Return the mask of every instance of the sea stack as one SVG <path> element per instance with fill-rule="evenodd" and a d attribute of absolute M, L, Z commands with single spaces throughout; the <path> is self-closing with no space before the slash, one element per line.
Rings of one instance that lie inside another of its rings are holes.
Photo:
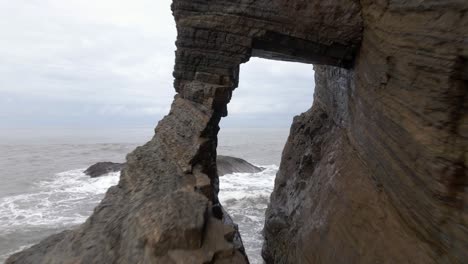
<path fill-rule="evenodd" d="M 174 87 L 177 92 L 169 114 L 159 122 L 152 140 L 129 154 L 118 185 L 109 189 L 106 196 L 88 220 L 78 228 L 55 235 L 32 247 L 10 257 L 8 263 L 248 263 L 237 228 L 218 200 L 217 139 L 220 119 L 228 114 L 227 105 L 239 81 L 239 65 L 254 57 L 314 64 L 316 85 L 312 108 L 294 119 L 266 217 L 263 257 L 268 263 L 464 263 L 468 258 L 467 194 L 468 102 L 468 0 L 427 0 L 413 1 L 391 0 L 311 0 L 207 1 L 173 0 L 172 8 L 178 30 Z"/>

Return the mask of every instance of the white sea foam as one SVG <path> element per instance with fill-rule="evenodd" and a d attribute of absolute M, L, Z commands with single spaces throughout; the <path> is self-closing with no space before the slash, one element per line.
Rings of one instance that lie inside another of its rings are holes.
<path fill-rule="evenodd" d="M 278 167 L 274 165 L 262 166 L 266 169 L 258 173 L 238 173 L 230 174 L 220 177 L 220 189 L 219 198 L 224 207 L 229 213 L 235 222 L 239 225 L 239 229 L 243 240 L 244 246 L 249 257 L 250 263 L 255 264 L 264 263 L 260 256 L 263 239 L 261 232 L 263 228 L 265 213 L 271 192 L 274 186 L 274 181 Z"/>
<path fill-rule="evenodd" d="M 264 170 L 257 173 L 238 173 L 230 174 L 220 177 L 220 191 L 219 198 L 222 203 L 228 202 L 231 200 L 237 200 L 256 197 L 263 196 L 269 196 L 273 189 L 275 176 L 278 169 L 277 165 L 270 165 L 266 166 L 262 166 Z"/>
<path fill-rule="evenodd" d="M 83 169 L 77 169 L 56 174 L 53 178 L 38 183 L 36 192 L 11 196 L 0 198 L 0 234 L 7 234 L 19 229 L 24 230 L 31 230 L 38 227 L 49 227 L 64 228 L 83 223 L 91 213 L 93 209 L 102 198 L 107 189 L 118 182 L 119 173 L 113 173 L 97 178 L 91 178 L 83 173 Z"/>
<path fill-rule="evenodd" d="M 102 198 L 109 187 L 118 183 L 120 173 L 113 173 L 97 178 L 91 178 L 83 173 L 83 169 L 77 169 L 56 174 L 53 178 L 37 183 L 37 192 L 0 198 L 0 235 L 13 232 L 30 230 L 53 227 L 59 229 L 64 229 L 84 222 Z M 262 263 L 260 253 L 263 240 L 261 233 L 263 227 L 265 210 L 274 185 L 274 180 L 278 167 L 274 165 L 262 166 L 266 169 L 257 173 L 234 173 L 220 177 L 220 188 L 219 199 L 239 226 L 243 241 L 252 264 Z"/>

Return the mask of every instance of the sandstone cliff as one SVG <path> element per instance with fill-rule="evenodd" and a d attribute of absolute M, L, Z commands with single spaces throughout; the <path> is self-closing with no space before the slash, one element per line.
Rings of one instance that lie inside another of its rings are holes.
<path fill-rule="evenodd" d="M 227 115 L 227 106 L 239 77 L 239 64 L 247 61 L 251 56 L 316 64 L 316 90 L 313 108 L 295 119 L 276 181 L 266 219 L 264 257 L 270 263 L 462 263 L 468 259 L 467 199 L 467 154 L 468 122 L 466 93 L 468 89 L 468 2 L 464 0 L 308 0 L 206 1 L 174 0 L 173 9 L 178 31 L 174 86 L 177 92 L 170 112 L 158 125 L 152 140 L 129 155 L 118 186 L 111 188 L 92 216 L 80 228 L 53 236 L 27 250 L 12 256 L 6 263 L 247 263 L 240 238 L 233 223 L 217 201 L 218 177 L 216 170 L 216 149 L 219 118 Z"/>

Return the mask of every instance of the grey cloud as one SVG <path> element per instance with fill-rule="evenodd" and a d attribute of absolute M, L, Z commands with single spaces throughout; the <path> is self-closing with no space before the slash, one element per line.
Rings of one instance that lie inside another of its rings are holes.
<path fill-rule="evenodd" d="M 3 39 L 0 45 L 0 126 L 5 127 L 48 125 L 78 126 L 83 125 L 154 126 L 157 120 L 167 113 L 174 94 L 172 74 L 174 59 L 175 26 L 169 8 L 171 0 L 69 0 L 65 1 L 59 0 L 17 0 L 13 1 L 0 1 L 0 31 Z M 241 67 L 241 82 L 229 106 L 229 117 L 222 123 L 233 126 L 270 125 L 288 126 L 292 116 L 306 110 L 312 104 L 313 84 L 313 66 L 253 59 Z"/>

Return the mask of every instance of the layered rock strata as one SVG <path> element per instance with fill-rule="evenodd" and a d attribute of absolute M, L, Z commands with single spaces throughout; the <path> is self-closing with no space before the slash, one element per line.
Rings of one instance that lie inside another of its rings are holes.
<path fill-rule="evenodd" d="M 307 3 L 303 1 L 199 1 L 175 0 L 172 6 L 178 30 L 174 85 L 177 92 L 169 114 L 159 122 L 152 140 L 128 155 L 126 168 L 122 172 L 119 184 L 109 189 L 104 199 L 87 221 L 77 229 L 53 236 L 34 246 L 9 258 L 6 263 L 244 263 L 248 262 L 235 226 L 217 201 L 218 179 L 216 165 L 216 153 L 218 126 L 221 117 L 227 115 L 227 105 L 238 82 L 239 64 L 248 60 L 251 55 L 280 59 L 297 60 L 349 67 L 352 63 L 355 48 L 359 43 L 361 25 L 358 4 L 350 0 Z"/>
<path fill-rule="evenodd" d="M 316 88 L 313 107 L 305 113 L 295 118 L 285 150 L 266 217 L 264 255 L 268 263 L 465 263 L 468 258 L 467 156 L 468 122 L 467 103 L 468 81 L 468 21 L 466 1 L 361 1 L 364 25 L 363 39 L 354 69 L 347 70 L 323 66 L 315 66 Z"/>
<path fill-rule="evenodd" d="M 129 154 L 119 184 L 110 189 L 91 217 L 78 229 L 53 236 L 27 250 L 12 256 L 6 263 L 248 263 L 236 227 L 217 201 L 218 181 L 216 158 L 218 123 L 227 113 L 227 106 L 239 77 L 239 65 L 252 56 L 325 65 L 315 67 L 317 84 L 313 108 L 295 119 L 286 147 L 266 218 L 264 256 L 268 263 L 461 263 L 467 259 L 467 150 L 467 113 L 468 3 L 464 0 L 426 0 L 414 1 L 392 0 L 264 0 L 254 1 L 198 0 L 173 0 L 173 9 L 178 31 L 174 86 L 177 92 L 169 114 L 158 123 L 153 140 Z"/>

